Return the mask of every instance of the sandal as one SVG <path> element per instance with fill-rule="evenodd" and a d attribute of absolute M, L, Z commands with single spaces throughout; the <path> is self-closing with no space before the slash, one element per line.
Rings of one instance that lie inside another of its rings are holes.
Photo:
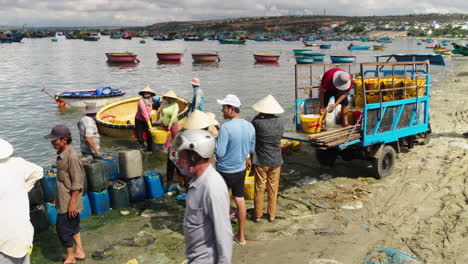
<path fill-rule="evenodd" d="M 237 244 L 241 245 L 245 245 L 246 243 L 246 241 L 242 242 L 237 239 L 236 234 L 235 236 L 234 234 L 233 239 Z"/>

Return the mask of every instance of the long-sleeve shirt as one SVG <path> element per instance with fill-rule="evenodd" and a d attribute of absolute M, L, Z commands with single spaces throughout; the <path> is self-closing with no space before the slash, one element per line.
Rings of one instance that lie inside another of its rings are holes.
<path fill-rule="evenodd" d="M 39 166 L 18 157 L 12 157 L 4 159 L 0 159 L 0 177 L 1 181 L 0 188 L 0 210 L 1 214 L 0 221 L 0 252 L 14 258 L 21 258 L 26 255 L 33 241 L 34 230 L 30 221 L 28 193 L 33 187 L 36 181 L 43 177 L 43 169 Z"/>
<path fill-rule="evenodd" d="M 217 171 L 210 165 L 200 177 L 190 183 L 187 193 L 186 202 L 186 208 L 183 225 L 185 239 L 186 241 L 186 255 L 189 263 L 194 264 L 229 264 L 232 260 L 232 247 L 233 243 L 231 223 L 229 217 L 229 197 L 227 187 L 224 181 Z"/>
<path fill-rule="evenodd" d="M 151 119 L 151 113 L 153 109 L 152 104 L 147 104 L 146 105 L 144 97 L 138 101 L 138 105 L 137 112 L 135 118 L 139 119 L 139 120 L 147 122 L 148 121 Z"/>
<path fill-rule="evenodd" d="M 203 111 L 204 99 L 204 94 L 200 87 L 195 87 L 194 90 L 194 94 L 192 100 L 192 102 L 190 108 L 190 112 L 194 111 L 195 110 Z"/>
<path fill-rule="evenodd" d="M 282 157 L 281 140 L 284 130 L 284 126 L 283 122 L 279 117 L 270 115 L 259 114 L 253 119 L 252 123 L 255 129 L 256 137 L 255 152 L 253 158 L 253 164 L 263 167 L 277 167 L 281 166 L 283 162 Z"/>
<path fill-rule="evenodd" d="M 177 118 L 179 110 L 179 106 L 178 105 L 175 101 L 170 103 L 166 102 L 165 101 L 162 105 L 162 124 L 168 127 L 178 122 L 178 118 Z"/>
<path fill-rule="evenodd" d="M 216 150 L 215 154 L 217 158 L 217 170 L 226 173 L 235 173 L 246 169 L 246 160 L 249 154 L 255 152 L 255 129 L 251 123 L 243 119 L 236 118 L 230 120 L 222 125 L 219 131 L 216 141 Z"/>

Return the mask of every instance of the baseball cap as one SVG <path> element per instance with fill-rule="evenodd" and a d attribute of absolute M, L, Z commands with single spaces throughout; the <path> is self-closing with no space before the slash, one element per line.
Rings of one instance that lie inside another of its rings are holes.
<path fill-rule="evenodd" d="M 50 141 L 56 140 L 62 138 L 71 138 L 71 134 L 70 130 L 67 126 L 63 125 L 56 125 L 53 129 L 52 127 L 51 133 L 48 135 L 43 137 L 46 139 Z"/>
<path fill-rule="evenodd" d="M 228 105 L 233 106 L 237 108 L 240 108 L 241 104 L 241 102 L 239 98 L 235 95 L 231 94 L 227 94 L 224 99 L 220 100 L 219 99 L 217 100 L 218 104 L 223 105 Z"/>

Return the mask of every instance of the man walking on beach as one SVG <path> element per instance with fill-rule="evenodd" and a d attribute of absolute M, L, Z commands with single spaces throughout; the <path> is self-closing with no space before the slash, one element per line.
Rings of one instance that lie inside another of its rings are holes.
<path fill-rule="evenodd" d="M 246 207 L 244 197 L 244 186 L 247 166 L 251 167 L 251 163 L 246 165 L 246 160 L 251 152 L 252 154 L 255 149 L 255 130 L 251 123 L 245 120 L 240 118 L 240 109 L 241 103 L 238 97 L 229 93 L 223 100 L 216 100 L 221 105 L 224 119 L 230 119 L 221 126 L 216 143 L 216 147 L 217 169 L 226 182 L 227 186 L 231 189 L 237 209 L 239 230 L 237 234 L 234 238 L 238 243 L 242 245 L 246 243 L 244 233 L 246 218 Z"/>
<path fill-rule="evenodd" d="M 36 182 L 43 177 L 43 169 L 40 167 L 19 157 L 12 157 L 14 150 L 13 146 L 6 141 L 0 138 L 0 211 L 2 215 L 0 218 L 0 264 L 30 264 L 30 259 L 29 252 L 33 242 L 34 229 L 30 221 L 29 208 L 28 193 L 34 186 Z"/>
<path fill-rule="evenodd" d="M 195 110 L 203 111 L 204 98 L 204 94 L 200 87 L 200 80 L 197 78 L 193 78 L 191 83 L 193 88 L 194 95 L 193 96 L 192 102 L 190 106 L 190 112 L 192 112 Z"/>
<path fill-rule="evenodd" d="M 59 239 L 66 250 L 66 257 L 64 261 L 65 264 L 76 263 L 77 260 L 85 259 L 85 253 L 82 247 L 80 232 L 80 219 L 79 214 L 83 208 L 82 200 L 84 179 L 85 175 L 81 160 L 71 145 L 72 139 L 70 129 L 64 125 L 57 125 L 52 130 L 45 138 L 50 141 L 55 150 L 57 150 L 57 192 L 56 207 L 58 212 L 56 228 Z M 75 244 L 76 251 L 72 252 Z"/>
<path fill-rule="evenodd" d="M 342 125 L 345 127 L 349 125 L 347 118 L 347 114 L 349 109 L 348 95 L 352 87 L 353 80 L 350 74 L 339 68 L 333 68 L 324 73 L 321 82 L 319 95 L 320 101 L 320 111 L 322 115 L 326 115 L 326 112 L 331 113 L 340 103 L 342 107 L 341 111 Z M 327 109 L 327 107 L 331 97 L 335 97 L 335 103 Z M 325 122 L 326 118 L 324 116 L 322 126 L 322 130 L 326 130 L 326 126 Z"/>
<path fill-rule="evenodd" d="M 284 130 L 284 125 L 282 120 L 277 116 L 285 111 L 272 95 L 271 94 L 254 104 L 251 108 L 260 113 L 253 119 L 252 123 L 255 129 L 256 137 L 256 141 L 255 152 L 253 158 L 253 163 L 255 166 L 255 184 L 254 207 L 254 212 L 253 221 L 257 222 L 263 217 L 264 197 L 266 187 L 268 194 L 268 221 L 273 222 L 276 216 L 276 204 L 281 170 L 281 166 L 283 162 L 282 157 L 281 140 Z"/>
<path fill-rule="evenodd" d="M 102 154 L 100 151 L 99 145 L 100 141 L 100 137 L 98 131 L 95 120 L 96 114 L 98 110 L 95 103 L 87 103 L 85 109 L 85 114 L 87 115 L 81 118 L 77 125 L 79 130 L 80 138 L 80 146 L 81 152 L 83 156 L 90 155 L 94 158 L 102 158 Z"/>
<path fill-rule="evenodd" d="M 186 203 L 186 208 L 183 225 L 186 242 L 186 255 L 189 263 L 198 264 L 216 264 L 220 263 L 227 264 L 231 263 L 232 255 L 232 235 L 231 224 L 229 218 L 229 197 L 227 188 L 222 178 L 216 170 L 211 166 L 210 159 L 212 157 L 215 147 L 215 139 L 208 131 L 196 129 L 191 129 L 183 132 L 176 137 L 171 148 L 179 154 L 176 163 L 182 172 L 190 181 L 187 192 Z"/>

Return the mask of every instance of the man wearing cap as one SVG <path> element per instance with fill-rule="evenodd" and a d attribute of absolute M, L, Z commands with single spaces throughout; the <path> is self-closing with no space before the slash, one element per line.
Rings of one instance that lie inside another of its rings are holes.
<path fill-rule="evenodd" d="M 34 229 L 30 221 L 29 208 L 28 193 L 34 186 L 36 182 L 43 177 L 43 169 L 35 164 L 18 157 L 13 157 L 14 149 L 12 145 L 6 141 L 0 138 L 0 211 L 2 216 L 0 218 L 0 263 L 5 264 L 30 264 L 29 251 L 33 242 Z"/>
<path fill-rule="evenodd" d="M 152 143 L 153 145 L 152 135 L 150 129 L 152 128 L 151 123 L 151 115 L 153 108 L 153 102 L 152 97 L 156 95 L 154 91 L 149 87 L 147 86 L 139 92 L 139 95 L 143 97 L 138 101 L 138 105 L 137 112 L 135 118 L 135 128 L 138 141 L 141 149 L 144 149 L 145 142 L 143 134 L 145 131 L 146 135 L 146 147 L 147 151 L 152 152 Z"/>
<path fill-rule="evenodd" d="M 201 90 L 200 85 L 200 80 L 197 78 L 193 78 L 191 83 L 193 88 L 194 95 L 193 96 L 192 102 L 190 108 L 190 112 L 194 112 L 192 111 L 197 110 L 203 111 L 204 97 L 203 91 Z"/>
<path fill-rule="evenodd" d="M 269 221 L 274 222 L 276 215 L 276 204 L 281 168 L 283 162 L 282 157 L 281 140 L 284 130 L 284 122 L 277 116 L 285 111 L 272 95 L 268 95 L 253 105 L 252 108 L 259 113 L 251 122 L 255 129 L 256 142 L 255 147 L 255 152 L 253 156 L 253 163 L 255 166 L 255 183 L 254 210 L 253 222 L 259 222 L 263 215 L 264 199 L 265 188 L 267 189 L 268 195 L 268 203 L 267 216 Z"/>
<path fill-rule="evenodd" d="M 352 88 L 352 78 L 350 74 L 339 68 L 334 68 L 329 70 L 323 75 L 321 83 L 319 96 L 320 100 L 320 113 L 326 115 L 327 110 L 330 114 L 340 103 L 342 107 L 341 111 L 342 121 L 342 126 L 348 126 L 349 124 L 347 119 L 347 115 L 349 107 L 348 96 L 349 92 Z M 327 109 L 327 107 L 331 97 L 335 97 L 335 103 Z M 325 122 L 326 118 L 323 118 L 322 130 L 325 130 Z"/>
<path fill-rule="evenodd" d="M 219 131 L 218 137 L 216 141 L 216 147 L 217 169 L 226 182 L 227 186 L 232 190 L 232 194 L 237 208 L 239 229 L 238 234 L 233 238 L 240 244 L 245 244 L 244 230 L 246 219 L 246 207 L 244 197 L 244 188 L 246 169 L 250 164 L 246 165 L 246 161 L 250 153 L 254 153 L 255 149 L 255 130 L 251 123 L 245 120 L 240 118 L 240 109 L 241 103 L 238 97 L 229 93 L 224 99 L 216 101 L 221 105 L 224 118 L 229 120 L 222 125 Z"/>
<path fill-rule="evenodd" d="M 57 150 L 57 188 L 56 207 L 58 211 L 56 229 L 58 237 L 62 244 L 66 249 L 66 257 L 63 263 L 76 263 L 76 260 L 80 260 L 85 258 L 85 253 L 82 246 L 80 231 L 80 219 L 79 214 L 83 208 L 82 198 L 85 174 L 81 159 L 71 145 L 72 139 L 70 129 L 64 125 L 57 125 L 52 130 L 45 138 L 50 141 L 54 149 Z M 75 246 L 75 252 L 73 252 L 73 246 Z"/>
<path fill-rule="evenodd" d="M 83 156 L 90 155 L 94 157 L 92 158 L 97 158 L 102 159 L 102 154 L 99 147 L 100 139 L 97 127 L 95 121 L 96 114 L 98 110 L 95 103 L 87 103 L 86 105 L 85 112 L 86 116 L 82 117 L 80 121 L 79 121 L 77 125 L 79 130 L 80 138 L 80 146 L 81 152 Z"/>

